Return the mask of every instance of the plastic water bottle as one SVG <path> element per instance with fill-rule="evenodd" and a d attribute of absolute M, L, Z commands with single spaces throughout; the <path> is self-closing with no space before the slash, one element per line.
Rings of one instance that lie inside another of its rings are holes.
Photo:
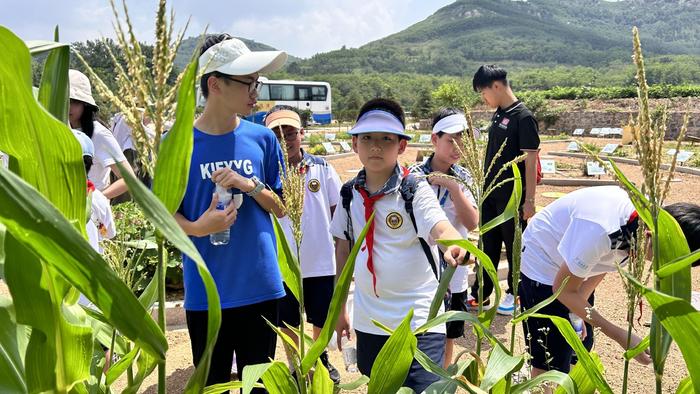
<path fill-rule="evenodd" d="M 357 362 L 357 350 L 354 343 L 348 340 L 344 335 L 341 339 L 342 350 L 343 358 L 345 366 L 347 372 L 354 373 L 358 373 Z"/>
<path fill-rule="evenodd" d="M 569 318 L 572 325 L 572 326 L 579 337 L 582 338 L 583 334 L 584 324 L 585 324 L 583 320 L 577 315 L 573 313 L 569 313 Z"/>
<path fill-rule="evenodd" d="M 218 197 L 218 200 L 216 208 L 218 210 L 223 210 L 227 208 L 232 199 L 232 194 L 230 190 L 223 187 L 218 184 L 216 186 L 216 193 Z M 212 245 L 225 245 L 229 243 L 230 237 L 230 228 L 217 233 L 210 234 L 210 241 Z"/>

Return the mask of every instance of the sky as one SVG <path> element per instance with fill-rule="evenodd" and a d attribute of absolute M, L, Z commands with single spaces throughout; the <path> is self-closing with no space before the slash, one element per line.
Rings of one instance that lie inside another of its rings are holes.
<path fill-rule="evenodd" d="M 402 30 L 411 25 L 424 19 L 453 0 L 257 0 L 253 1 L 169 0 L 168 5 L 173 7 L 176 14 L 176 27 L 182 28 L 187 20 L 191 17 L 186 36 L 197 36 L 208 26 L 207 32 L 223 32 L 261 42 L 300 57 L 309 57 L 317 53 L 338 49 L 344 45 L 351 49 Z M 114 37 L 112 12 L 108 0 L 0 0 L 0 25 L 8 28 L 24 40 L 52 39 L 54 26 L 59 25 L 61 42 L 69 42 L 91 40 L 103 37 Z M 127 4 L 136 35 L 140 41 L 153 42 L 154 24 L 157 0 L 128 0 Z M 121 9 L 121 0 L 115 0 L 116 5 Z"/>

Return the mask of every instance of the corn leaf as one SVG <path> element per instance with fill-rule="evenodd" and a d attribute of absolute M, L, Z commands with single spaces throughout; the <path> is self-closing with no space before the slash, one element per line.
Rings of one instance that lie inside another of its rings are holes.
<path fill-rule="evenodd" d="M 526 311 L 521 313 L 516 317 L 512 320 L 511 324 L 516 324 L 528 318 L 532 315 L 548 305 L 557 299 L 557 298 L 566 286 L 570 278 L 567 276 L 562 282 L 556 292 L 549 297 L 535 305 L 531 308 Z"/>
<path fill-rule="evenodd" d="M 575 388 L 578 390 L 578 394 L 594 394 L 596 391 L 595 383 L 591 380 L 582 363 L 577 363 L 571 370 L 568 376 L 572 379 L 575 384 Z M 592 352 L 590 355 L 596 366 L 596 369 L 603 374 L 604 372 L 604 368 L 597 353 Z M 555 394 L 563 394 L 572 392 L 565 389 L 567 388 L 560 383 L 560 387 L 556 388 Z"/>
<path fill-rule="evenodd" d="M 287 287 L 298 301 L 300 299 L 301 287 L 301 282 L 302 278 L 300 269 L 300 265 L 296 257 L 291 251 L 290 245 L 283 230 L 279 221 L 275 215 L 270 215 L 273 220 L 275 236 L 276 236 L 278 256 L 278 263 L 282 277 Z"/>
<path fill-rule="evenodd" d="M 697 350 L 700 339 L 700 313 L 686 300 L 663 293 L 659 291 L 647 288 L 640 283 L 627 273 L 623 271 L 629 282 L 637 288 L 650 304 L 658 320 L 668 332 L 672 338 L 676 341 L 686 363 L 695 392 L 700 392 L 700 354 Z"/>
<path fill-rule="evenodd" d="M 527 393 L 530 390 L 546 382 L 551 382 L 559 385 L 557 392 L 561 391 L 570 394 L 580 394 L 581 392 L 577 390 L 576 385 L 570 376 L 559 371 L 551 370 L 526 381 L 526 382 L 511 387 L 511 394 Z"/>
<path fill-rule="evenodd" d="M 417 346 L 417 339 L 411 331 L 411 320 L 413 316 L 413 309 L 410 309 L 408 313 L 404 319 L 389 338 L 380 351 L 377 356 L 372 367 L 368 389 L 368 394 L 373 394 L 392 393 L 401 388 L 407 376 L 415 354 Z"/>
<path fill-rule="evenodd" d="M 504 346 L 479 319 L 479 318 L 468 312 L 448 311 L 428 321 L 414 331 L 414 335 L 419 335 L 428 331 L 435 326 L 452 321 L 465 321 L 471 323 L 475 328 L 479 329 L 490 342 L 492 346 Z"/>
<path fill-rule="evenodd" d="M 481 235 L 485 234 L 492 229 L 514 218 L 518 218 L 522 191 L 522 182 L 520 173 L 518 168 L 517 163 L 512 163 L 513 179 L 513 190 L 505 209 L 500 215 L 494 218 L 487 223 L 481 226 L 479 230 Z"/>
<path fill-rule="evenodd" d="M 511 356 L 501 347 L 496 346 L 490 353 L 484 376 L 481 382 L 480 388 L 485 391 L 492 389 L 495 385 L 504 380 L 504 378 L 513 372 L 520 369 L 524 361 L 523 356 Z"/>
<path fill-rule="evenodd" d="M 306 375 L 315 364 L 317 359 L 324 351 L 332 337 L 339 316 L 348 294 L 351 281 L 353 276 L 356 257 L 364 240 L 370 225 L 374 219 L 374 212 L 370 217 L 353 246 L 337 282 L 335 286 L 328 313 L 327 318 L 318 337 L 308 351 L 302 360 L 302 374 Z"/>
<path fill-rule="evenodd" d="M 676 394 L 693 394 L 694 392 L 693 387 L 692 380 L 689 375 L 681 381 L 676 391 Z"/>
<path fill-rule="evenodd" d="M 238 390 L 242 388 L 242 382 L 238 381 L 231 381 L 231 382 L 212 385 L 207 387 L 203 390 L 203 394 L 217 394 L 234 390 Z M 256 388 L 263 388 L 265 387 L 261 384 L 258 383 L 253 386 Z"/>
<path fill-rule="evenodd" d="M 265 363 L 261 364 L 249 365 L 243 368 L 242 375 L 242 394 L 250 394 L 254 386 L 267 371 L 272 365 L 272 363 Z"/>
<path fill-rule="evenodd" d="M 323 364 L 320 359 L 317 362 L 313 376 L 311 392 L 315 394 L 334 394 L 334 384 L 330 377 L 329 372 Z"/>
<path fill-rule="evenodd" d="M 68 43 L 61 46 L 56 47 L 51 50 L 46 58 L 39 87 L 38 100 L 48 112 L 52 114 L 55 118 L 64 123 L 68 124 L 69 94 L 69 85 L 68 74 L 70 51 Z"/>
<path fill-rule="evenodd" d="M 201 256 L 192 242 L 177 223 L 174 218 L 157 197 L 119 163 L 117 163 L 133 199 L 141 208 L 145 216 L 155 227 L 158 231 L 183 253 L 190 257 L 196 265 L 206 291 L 208 305 L 207 324 L 207 337 L 205 350 L 185 390 L 187 392 L 201 392 L 205 386 L 214 345 L 217 337 L 221 321 L 221 314 L 220 301 L 215 283 L 208 269 Z M 165 171 L 162 176 L 176 176 Z"/>
<path fill-rule="evenodd" d="M 262 376 L 262 380 L 265 387 L 269 394 L 297 394 L 299 391 L 296 383 L 292 377 L 290 372 L 286 364 L 278 361 L 274 361 Z"/>
<path fill-rule="evenodd" d="M 367 376 L 363 375 L 361 377 L 356 380 L 350 383 L 341 384 L 337 386 L 339 389 L 344 390 L 351 391 L 356 390 L 360 387 L 368 383 L 370 379 Z"/>
<path fill-rule="evenodd" d="M 114 364 L 109 368 L 105 375 L 105 380 L 107 385 L 111 385 L 132 365 L 138 354 L 140 350 L 138 347 L 134 347 L 130 352 L 123 356 Z"/>
<path fill-rule="evenodd" d="M 15 321 L 14 314 L 14 308 L 10 299 L 5 297 L 0 297 L 0 327 L 3 327 L 0 331 L 0 392 L 7 393 L 24 393 L 28 391 L 25 381 L 24 365 L 21 354 L 23 354 L 25 349 L 22 349 L 21 343 L 18 339 L 21 332 Z"/>
<path fill-rule="evenodd" d="M 456 383 L 457 385 L 471 393 L 485 394 L 486 392 L 481 389 L 462 377 L 453 378 L 451 374 L 431 359 L 419 349 L 417 349 L 415 355 L 416 360 L 425 370 L 438 376 L 443 380 L 450 380 Z"/>
<path fill-rule="evenodd" d="M 415 391 L 408 387 L 400 387 L 396 392 L 396 394 L 415 394 Z"/>
<path fill-rule="evenodd" d="M 431 303 L 429 311 L 428 320 L 429 320 L 435 317 L 439 311 L 441 306 L 444 305 L 444 298 L 449 286 L 449 284 L 454 274 L 456 267 L 447 264 L 447 266 L 440 277 L 440 280 L 435 294 Z"/>
<path fill-rule="evenodd" d="M 604 377 L 602 372 L 598 368 L 590 353 L 586 350 L 581 340 L 573 329 L 569 320 L 556 316 L 537 314 L 533 314 L 531 318 L 544 318 L 549 319 L 553 322 L 567 342 L 575 351 L 578 359 L 578 363 L 582 365 L 589 377 L 594 383 L 599 392 L 607 394 L 612 394 L 613 392 Z"/>
<path fill-rule="evenodd" d="M 666 265 L 660 268 L 656 273 L 658 278 L 665 278 L 682 270 L 686 268 L 694 263 L 700 259 L 700 249 L 685 256 L 677 258 Z"/>
<path fill-rule="evenodd" d="M 646 336 L 638 345 L 624 352 L 623 357 L 628 360 L 631 360 L 644 351 L 648 348 L 649 348 L 650 342 L 650 337 Z"/>
<path fill-rule="evenodd" d="M 153 358 L 149 353 L 141 351 L 136 360 L 137 369 L 137 373 L 134 377 L 133 383 L 125 388 L 122 394 L 134 394 L 138 392 L 145 379 L 154 371 L 158 363 L 158 359 Z"/>
<path fill-rule="evenodd" d="M 196 102 L 195 97 L 195 82 L 198 63 L 195 59 L 187 68 L 183 75 L 178 91 L 176 118 L 174 125 L 167 134 L 167 138 L 162 139 L 159 149 L 153 182 L 153 192 L 171 214 L 174 214 L 180 205 L 186 190 L 193 146 L 193 127 Z"/>

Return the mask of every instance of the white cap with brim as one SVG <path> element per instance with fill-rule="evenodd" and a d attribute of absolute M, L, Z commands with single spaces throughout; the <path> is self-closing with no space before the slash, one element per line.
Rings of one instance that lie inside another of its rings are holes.
<path fill-rule="evenodd" d="M 282 51 L 259 51 L 253 52 L 240 40 L 233 38 L 225 40 L 214 45 L 207 49 L 199 58 L 199 70 L 200 74 L 205 74 L 217 71 L 224 74 L 240 76 L 256 73 L 268 73 L 273 72 L 281 68 L 285 63 L 287 59 L 287 54 Z"/>
<path fill-rule="evenodd" d="M 389 112 L 378 109 L 376 110 L 372 110 L 367 112 L 360 117 L 353 128 L 348 133 L 351 135 L 356 135 L 375 132 L 382 132 L 395 134 L 404 139 L 410 140 L 412 137 L 405 133 L 404 126 L 398 118 Z"/>
<path fill-rule="evenodd" d="M 72 100 L 76 100 L 90 105 L 98 109 L 99 109 L 92 95 L 90 82 L 87 76 L 79 71 L 70 68 L 69 73 L 69 83 L 70 87 L 69 98 Z"/>
<path fill-rule="evenodd" d="M 80 130 L 72 129 L 73 134 L 80 144 L 83 156 L 87 156 L 94 157 L 94 145 L 89 136 L 88 136 Z"/>
<path fill-rule="evenodd" d="M 434 134 L 441 132 L 448 134 L 456 134 L 464 131 L 468 129 L 469 125 L 467 120 L 464 114 L 457 113 L 445 117 L 438 121 L 433 127 L 432 132 Z M 479 139 L 479 131 L 474 128 L 475 138 Z"/>

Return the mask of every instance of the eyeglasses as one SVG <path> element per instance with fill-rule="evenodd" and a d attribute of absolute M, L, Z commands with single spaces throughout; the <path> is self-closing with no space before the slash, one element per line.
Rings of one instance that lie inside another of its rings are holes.
<path fill-rule="evenodd" d="M 275 133 L 278 139 L 282 139 L 282 138 L 286 141 L 294 141 L 298 135 L 300 131 L 296 131 L 288 133 L 283 133 L 283 137 L 282 135 L 280 135 L 279 131 L 275 130 Z"/>
<path fill-rule="evenodd" d="M 256 91 L 258 93 L 260 92 L 262 87 L 263 83 L 258 80 L 257 79 L 249 82 L 236 79 L 229 76 L 222 75 L 220 77 L 225 79 L 239 83 L 248 86 L 248 93 L 253 93 L 251 92 Z"/>

